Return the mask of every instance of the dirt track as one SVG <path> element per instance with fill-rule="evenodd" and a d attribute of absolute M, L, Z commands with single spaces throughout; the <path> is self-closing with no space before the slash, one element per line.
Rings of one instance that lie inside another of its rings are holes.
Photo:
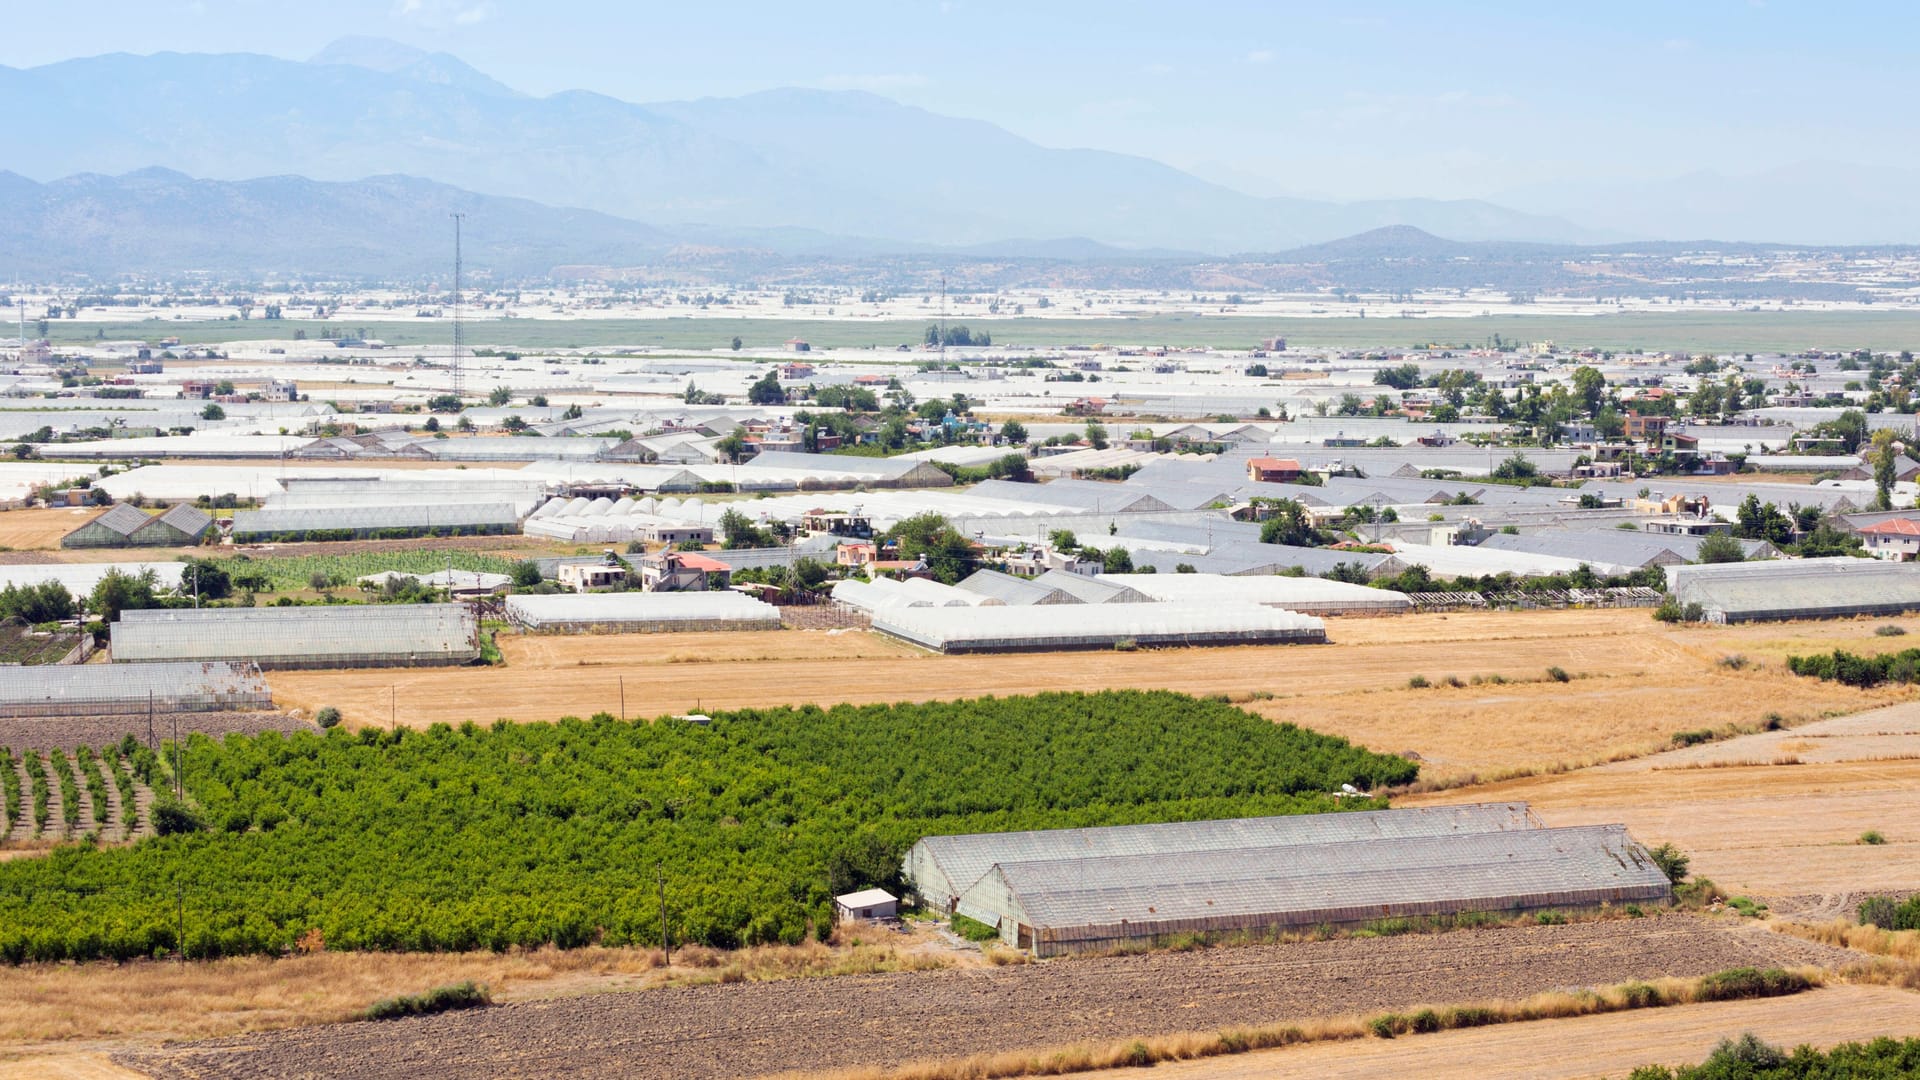
<path fill-rule="evenodd" d="M 1665 975 L 1696 975 L 1741 965 L 1830 963 L 1849 954 L 1739 924 L 1668 915 L 1649 919 L 1065 961 L 1032 966 L 693 987 L 519 1004 L 413 1020 L 290 1030 L 120 1056 L 117 1062 L 167 1078 L 322 1076 L 393 1077 L 667 1077 L 693 1080 L 924 1060 L 1100 1039 L 1210 1030 L 1226 1025 L 1402 1008 L 1415 1004 L 1497 998 Z"/>

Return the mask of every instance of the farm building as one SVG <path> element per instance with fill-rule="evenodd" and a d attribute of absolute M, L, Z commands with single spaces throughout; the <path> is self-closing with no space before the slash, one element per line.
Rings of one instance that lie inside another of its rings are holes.
<path fill-rule="evenodd" d="M 1248 603 L 1196 603 L 1089 604 L 1013 607 L 995 605 L 944 607 L 884 606 L 874 609 L 872 629 L 935 651 L 946 653 L 1042 651 L 1111 648 L 1128 644 L 1147 647 L 1213 645 L 1322 643 L 1327 639 L 1320 619 Z"/>
<path fill-rule="evenodd" d="M 305 540 L 388 539 L 422 536 L 497 535 L 518 532 L 520 519 L 512 503 L 407 503 L 345 507 L 302 507 L 236 512 L 231 535 L 238 542 L 296 542 Z"/>
<path fill-rule="evenodd" d="M 143 714 L 149 712 L 198 712 L 272 709 L 271 693 L 255 664 L 226 662 L 178 662 L 31 666 L 10 669 L 0 683 L 0 717 L 65 717 Z"/>
<path fill-rule="evenodd" d="M 479 659 L 478 627 L 473 611 L 464 604 L 393 604 L 340 606 L 127 610 L 111 627 L 113 661 L 246 660 L 271 668 L 304 668 L 457 665 Z"/>
<path fill-rule="evenodd" d="M 1880 560 L 1836 557 L 1667 567 L 1671 598 L 1681 605 L 1700 604 L 1707 622 L 1726 622 L 1887 615 L 1920 610 L 1920 565 Z"/>
<path fill-rule="evenodd" d="M 874 888 L 834 897 L 836 921 L 844 921 L 894 919 L 897 915 L 897 898 L 882 889 Z"/>
<path fill-rule="evenodd" d="M 189 546 L 198 544 L 213 527 L 213 518 L 187 503 L 178 504 L 156 517 L 126 503 L 118 503 L 98 517 L 63 537 L 60 544 L 64 548 L 82 548 L 144 546 Z"/>
<path fill-rule="evenodd" d="M 970 884 L 930 901 L 999 929 L 1004 942 L 1047 956 L 1153 941 L 1177 934 L 1264 933 L 1309 926 L 1362 924 L 1385 918 L 1670 901 L 1669 879 L 1619 824 L 1545 829 L 1522 807 L 1476 807 L 1462 817 L 1390 824 L 1402 811 L 1380 811 L 1376 820 L 1342 836 L 1339 815 L 1321 815 L 1295 830 L 1279 824 L 1244 829 L 1241 846 L 1230 846 L 1236 828 L 1255 822 L 1071 830 L 1060 840 L 1034 839 L 1047 834 L 1013 834 L 1005 851 L 994 851 L 991 837 L 970 837 L 971 866 L 951 858 L 923 881 L 917 864 L 940 861 L 921 847 L 942 838 L 926 838 L 908 856 L 905 869 L 925 901 L 932 888 L 955 888 L 949 869 L 969 874 L 981 858 L 993 860 Z M 1126 833 L 1136 828 L 1162 830 L 1133 851 Z M 1182 845 L 1182 828 L 1193 830 L 1195 843 Z"/>
<path fill-rule="evenodd" d="M 717 590 L 704 592 L 632 592 L 511 596 L 504 602 L 508 621 L 530 632 L 563 633 L 637 633 L 687 631 L 776 630 L 780 628 L 779 609 L 735 591 Z"/>

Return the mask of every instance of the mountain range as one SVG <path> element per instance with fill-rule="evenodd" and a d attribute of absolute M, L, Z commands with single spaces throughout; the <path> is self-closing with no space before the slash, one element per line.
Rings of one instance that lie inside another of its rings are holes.
<path fill-rule="evenodd" d="M 1561 218 L 1519 212 L 1481 201 L 1391 200 L 1346 203 L 1250 196 L 1149 159 L 1103 151 L 1044 148 L 986 122 L 942 116 L 865 92 L 780 89 L 740 97 L 637 104 L 582 90 L 537 97 L 520 93 L 453 57 L 378 39 L 347 37 L 302 62 L 255 54 L 107 54 L 26 69 L 0 68 L 0 101 L 13 121 L 12 145 L 32 147 L 31 159 L 4 164 L 42 181 L 89 173 L 118 175 L 157 166 L 224 182 L 294 175 L 325 182 L 405 175 L 478 193 L 588 210 L 657 227 L 696 226 L 721 230 L 789 229 L 908 245 L 968 246 L 1077 238 L 1115 247 L 1220 253 L 1291 248 L 1395 224 L 1463 240 L 1583 241 L 1602 238 Z"/>

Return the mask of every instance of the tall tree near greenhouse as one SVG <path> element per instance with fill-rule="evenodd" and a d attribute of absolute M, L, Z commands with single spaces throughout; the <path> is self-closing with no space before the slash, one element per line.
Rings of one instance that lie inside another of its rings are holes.
<path fill-rule="evenodd" d="M 1884 428 L 1875 431 L 1872 436 L 1869 459 L 1872 463 L 1876 493 L 1874 509 L 1884 511 L 1892 508 L 1891 492 L 1896 479 L 1896 463 L 1898 452 L 1893 431 Z"/>

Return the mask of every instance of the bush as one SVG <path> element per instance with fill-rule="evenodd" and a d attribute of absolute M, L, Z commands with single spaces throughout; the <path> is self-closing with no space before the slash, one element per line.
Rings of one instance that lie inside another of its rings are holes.
<path fill-rule="evenodd" d="M 315 722 L 322 728 L 331 728 L 339 724 L 342 718 L 339 710 L 331 705 L 322 708 L 316 713 Z"/>
<path fill-rule="evenodd" d="M 1858 917 L 1862 924 L 1873 925 L 1886 930 L 1920 930 L 1920 897 L 1910 898 L 1904 902 L 1899 902 L 1889 897 L 1879 896 L 1869 898 L 1858 906 Z"/>
<path fill-rule="evenodd" d="M 1876 628 L 1875 632 L 1876 636 L 1885 637 L 1891 637 L 1904 636 L 1907 632 L 1904 627 L 1892 624 L 1885 624 Z"/>
<path fill-rule="evenodd" d="M 1736 671 L 1745 669 L 1749 663 L 1748 659 L 1742 654 L 1729 654 L 1721 657 L 1718 661 L 1719 666 Z"/>
<path fill-rule="evenodd" d="M 157 833 L 161 836 L 198 832 L 205 828 L 205 823 L 198 811 L 167 793 L 163 792 L 157 795 L 150 812 L 153 824 Z"/>
<path fill-rule="evenodd" d="M 998 940 L 1001 935 L 997 928 L 957 913 L 951 917 L 951 929 L 957 935 L 970 942 L 981 943 Z"/>
<path fill-rule="evenodd" d="M 1887 843 L 1884 835 L 1877 830 L 1867 830 L 1860 835 L 1857 842 L 1863 845 L 1879 846 Z"/>
<path fill-rule="evenodd" d="M 1415 675 L 1410 678 L 1407 686 L 1411 689 L 1416 689 L 1427 688 L 1430 684 L 1428 680 L 1422 675 Z"/>
<path fill-rule="evenodd" d="M 1672 743 L 1677 747 L 1688 747 L 1713 741 L 1715 734 L 1711 729 L 1695 729 L 1685 731 L 1675 732 L 1671 737 Z"/>
<path fill-rule="evenodd" d="M 1747 967 L 1722 971 L 1703 978 L 1696 993 L 1696 1000 L 1704 1002 L 1738 1000 L 1784 996 L 1811 989 L 1812 983 L 1805 975 L 1776 968 L 1763 970 Z"/>
<path fill-rule="evenodd" d="M 364 1019 L 376 1021 L 393 1019 L 487 1006 L 492 1003 L 488 988 L 470 980 L 461 983 L 440 986 L 418 995 L 405 995 L 378 1001 L 368 1008 Z"/>
<path fill-rule="evenodd" d="M 1571 681 L 1571 675 L 1562 668 L 1558 666 L 1550 666 L 1547 670 L 1547 674 L 1549 678 L 1556 682 L 1565 683 Z"/>

